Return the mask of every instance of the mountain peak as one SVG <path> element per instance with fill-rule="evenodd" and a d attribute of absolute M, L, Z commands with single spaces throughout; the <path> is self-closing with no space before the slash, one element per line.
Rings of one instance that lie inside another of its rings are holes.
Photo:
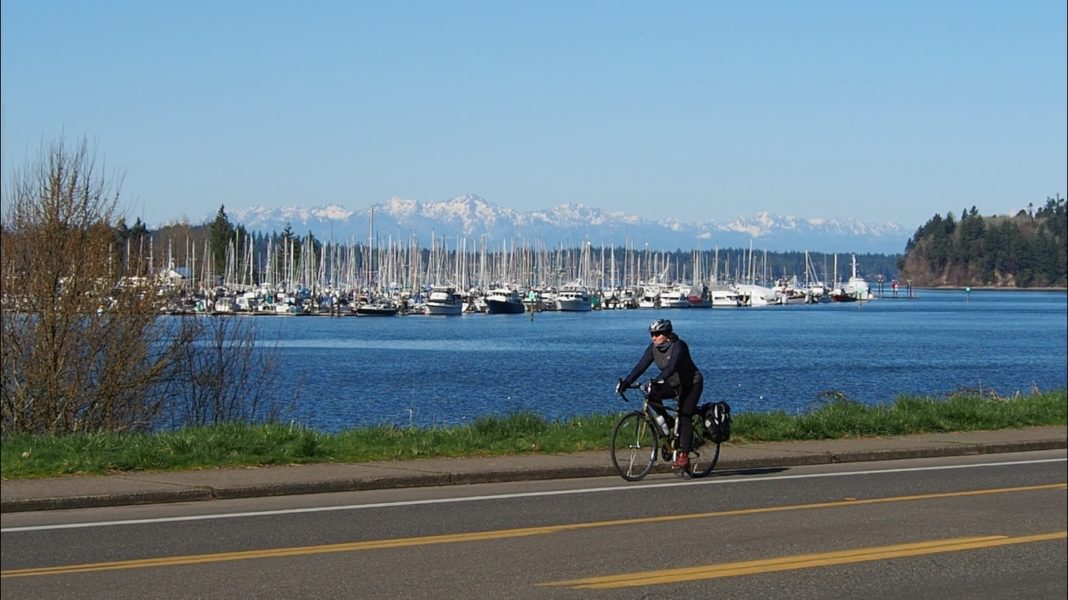
<path fill-rule="evenodd" d="M 875 224 L 840 218 L 804 218 L 774 215 L 763 210 L 749 217 L 740 215 L 729 221 L 686 222 L 673 218 L 654 221 L 619 212 L 608 212 L 579 203 L 563 203 L 547 209 L 521 212 L 501 207 L 475 194 L 464 194 L 444 201 L 428 202 L 395 197 L 362 211 L 354 211 L 336 204 L 311 208 L 292 207 L 271 209 L 257 206 L 229 211 L 234 221 L 254 230 L 279 231 L 288 223 L 305 228 L 319 237 L 331 234 L 335 236 L 366 235 L 373 211 L 375 231 L 390 234 L 414 235 L 426 245 L 432 232 L 439 236 L 486 236 L 490 239 L 509 240 L 518 236 L 548 244 L 579 244 L 586 240 L 605 245 L 646 244 L 652 248 L 671 250 L 714 246 L 745 248 L 752 242 L 770 251 L 867 252 L 894 254 L 902 252 L 909 234 L 896 223 Z"/>

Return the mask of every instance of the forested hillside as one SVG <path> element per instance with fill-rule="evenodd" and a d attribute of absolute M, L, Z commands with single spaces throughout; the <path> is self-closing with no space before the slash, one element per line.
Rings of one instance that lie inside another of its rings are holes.
<path fill-rule="evenodd" d="M 1057 196 L 1040 208 L 1022 210 L 1014 216 L 982 217 L 974 207 L 963 212 L 958 221 L 950 212 L 944 217 L 937 214 L 918 230 L 906 245 L 906 252 L 899 264 L 903 276 L 919 287 L 956 286 L 988 286 L 1026 288 L 1035 287 L 1065 287 L 1068 282 L 1068 223 L 1064 198 Z"/>

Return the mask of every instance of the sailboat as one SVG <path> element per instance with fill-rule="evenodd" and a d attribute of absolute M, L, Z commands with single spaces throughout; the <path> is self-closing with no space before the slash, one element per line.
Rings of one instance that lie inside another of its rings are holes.
<path fill-rule="evenodd" d="M 589 290 L 585 283 L 591 270 L 589 265 L 590 259 L 590 243 L 587 241 L 582 248 L 578 278 L 571 282 L 564 285 L 557 293 L 555 297 L 555 303 L 557 311 L 584 312 L 592 311 L 593 306 L 591 295 Z"/>
<path fill-rule="evenodd" d="M 851 259 L 852 272 L 851 276 L 845 284 L 831 293 L 832 300 L 838 302 L 846 302 L 870 300 L 872 296 L 869 286 L 865 279 L 857 275 L 855 254 Z"/>
<path fill-rule="evenodd" d="M 368 287 L 368 293 L 366 297 L 358 296 L 356 305 L 353 311 L 356 316 L 394 316 L 398 314 L 399 308 L 395 302 L 379 290 L 377 285 L 371 285 L 375 279 L 375 273 L 372 262 L 376 252 L 376 240 L 374 236 L 374 207 L 372 206 L 370 212 L 369 220 L 368 249 L 368 257 L 366 261 L 366 283 Z"/>

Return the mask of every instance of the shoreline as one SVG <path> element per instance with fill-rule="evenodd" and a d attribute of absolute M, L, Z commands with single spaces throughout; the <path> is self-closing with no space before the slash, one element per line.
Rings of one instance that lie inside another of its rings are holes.
<path fill-rule="evenodd" d="M 1068 292 L 1068 287 L 1031 287 L 1027 288 L 1011 287 L 985 286 L 970 286 L 970 290 L 973 291 L 995 291 L 1018 292 Z M 925 289 L 930 290 L 949 291 L 956 290 L 964 292 L 969 286 L 947 285 L 949 286 L 913 286 L 913 290 L 921 290 Z"/>

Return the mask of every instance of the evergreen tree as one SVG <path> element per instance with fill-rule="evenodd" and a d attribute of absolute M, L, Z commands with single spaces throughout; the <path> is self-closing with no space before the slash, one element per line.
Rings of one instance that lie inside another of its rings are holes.
<path fill-rule="evenodd" d="M 955 222 L 951 212 L 944 218 L 937 214 L 919 229 L 906 245 L 906 253 L 899 263 L 903 275 L 919 285 L 1014 285 L 1018 287 L 1047 286 L 1064 287 L 1068 281 L 1068 223 L 1064 200 L 1058 196 L 1036 211 L 1030 208 L 1012 217 L 982 217 L 975 206 L 963 211 L 959 222 Z"/>
<path fill-rule="evenodd" d="M 218 276 L 222 275 L 225 271 L 226 265 L 226 255 L 227 249 L 231 241 L 234 237 L 235 229 L 225 212 L 225 207 L 221 205 L 211 226 L 211 250 L 214 269 L 214 273 Z"/>

